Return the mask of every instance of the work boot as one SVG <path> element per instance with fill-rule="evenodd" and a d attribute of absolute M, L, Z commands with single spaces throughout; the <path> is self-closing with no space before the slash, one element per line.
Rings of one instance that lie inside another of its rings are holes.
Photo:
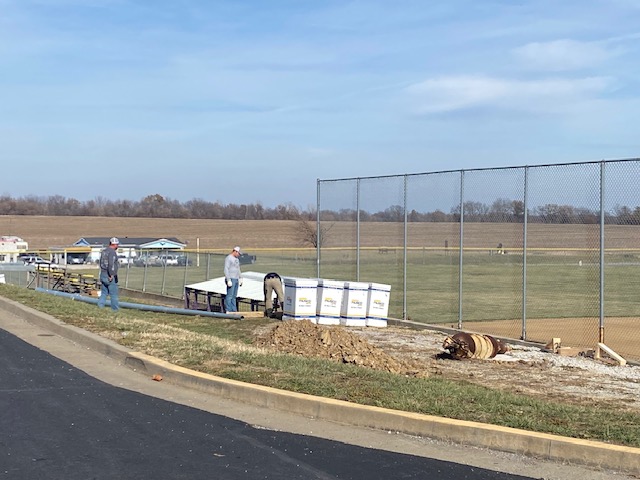
<path fill-rule="evenodd" d="M 269 308 L 265 310 L 265 317 L 269 317 L 270 319 L 271 315 L 272 317 L 273 309 Z"/>

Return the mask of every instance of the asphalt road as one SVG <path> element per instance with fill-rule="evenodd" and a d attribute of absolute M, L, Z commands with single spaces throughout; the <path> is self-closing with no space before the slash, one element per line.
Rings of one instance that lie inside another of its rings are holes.
<path fill-rule="evenodd" d="M 0 311 L 0 477 L 12 479 L 325 479 L 541 479 L 584 480 L 627 477 L 604 472 L 436 442 L 430 440 L 322 422 L 227 401 L 206 394 L 153 381 L 105 357 Z"/>

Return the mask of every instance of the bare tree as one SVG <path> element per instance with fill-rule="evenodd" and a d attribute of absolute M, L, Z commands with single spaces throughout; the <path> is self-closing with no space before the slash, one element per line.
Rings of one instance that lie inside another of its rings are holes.
<path fill-rule="evenodd" d="M 329 237 L 329 233 L 335 224 L 335 223 L 326 224 L 321 222 L 319 233 L 318 235 L 317 223 L 309 220 L 300 215 L 297 220 L 297 226 L 296 224 L 297 233 L 303 246 L 311 246 L 316 248 L 325 244 Z"/>

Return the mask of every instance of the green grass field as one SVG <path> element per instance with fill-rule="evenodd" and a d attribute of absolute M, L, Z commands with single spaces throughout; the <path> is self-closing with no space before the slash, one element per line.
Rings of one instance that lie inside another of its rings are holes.
<path fill-rule="evenodd" d="M 569 253 L 564 255 L 536 255 L 527 259 L 527 318 L 563 318 L 599 316 L 599 277 L 598 258 Z M 522 317 L 523 279 L 522 257 L 518 255 L 490 255 L 471 252 L 464 255 L 462 274 L 462 317 L 464 322 L 518 319 Z M 446 255 L 441 252 L 410 251 L 407 261 L 406 290 L 406 314 L 413 320 L 426 323 L 449 323 L 458 321 L 460 275 L 458 255 Z M 182 298 L 184 285 L 222 276 L 224 256 L 201 254 L 198 267 L 193 254 L 190 266 L 147 267 L 123 266 L 120 271 L 120 283 L 127 288 Z M 640 264 L 625 256 L 607 255 L 605 267 L 605 315 L 636 317 L 640 312 Z M 403 260 L 401 252 L 385 254 L 364 250 L 360 256 L 359 281 L 391 284 L 390 318 L 403 318 Z M 256 264 L 243 265 L 243 271 L 277 272 L 284 276 L 316 278 L 315 250 L 278 250 L 258 252 Z M 358 281 L 354 252 L 350 250 L 322 251 L 321 264 L 321 277 L 349 281 Z"/>
<path fill-rule="evenodd" d="M 359 256 L 360 266 L 358 273 L 355 249 L 322 249 L 320 277 L 330 279 L 391 284 L 389 316 L 393 318 L 408 318 L 417 322 L 458 327 L 460 305 L 463 328 L 472 329 L 481 322 L 486 330 L 486 322 L 507 322 L 509 327 L 500 329 L 500 334 L 519 339 L 522 332 L 523 302 L 523 259 L 521 254 L 496 255 L 484 250 L 465 250 L 460 283 L 460 261 L 457 250 L 446 252 L 441 249 L 409 249 L 406 261 L 406 305 L 404 291 L 404 258 L 401 249 L 389 249 L 383 252 L 377 249 L 362 249 Z M 537 319 L 557 319 L 559 324 L 565 321 L 576 346 L 594 346 L 598 339 L 600 280 L 598 251 L 589 250 L 535 251 L 527 257 L 526 318 L 530 321 Z M 120 284 L 130 289 L 182 298 L 185 284 L 191 284 L 222 276 L 224 255 L 201 255 L 190 254 L 191 265 L 187 266 L 148 267 L 122 266 L 120 272 Z M 635 324 L 640 319 L 640 262 L 636 254 L 614 252 L 605 256 L 604 317 L 627 318 L 631 322 L 628 332 L 621 331 L 610 337 L 616 342 L 637 337 Z M 316 249 L 265 249 L 255 251 L 257 258 L 255 264 L 243 265 L 243 271 L 277 272 L 284 276 L 315 278 L 317 270 Z M 635 348 L 615 345 L 630 357 L 640 358 Z M 558 333 L 550 331 L 529 340 L 546 341 Z M 583 325 L 574 319 L 591 319 Z M 458 295 L 461 283 L 462 298 Z"/>

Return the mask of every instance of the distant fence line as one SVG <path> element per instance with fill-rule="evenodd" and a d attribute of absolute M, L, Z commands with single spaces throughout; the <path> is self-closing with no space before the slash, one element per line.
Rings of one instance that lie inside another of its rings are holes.
<path fill-rule="evenodd" d="M 625 343 L 629 336 L 640 338 L 636 326 L 640 313 L 636 288 L 640 289 L 639 237 L 640 201 L 636 184 L 640 168 L 640 159 L 477 169 L 399 175 L 317 180 L 317 276 L 392 284 L 391 316 L 428 323 L 436 323 L 524 339 L 546 342 L 559 331 L 569 331 L 567 340 L 578 346 L 591 346 L 602 340 L 640 359 L 640 354 Z M 417 233 L 419 223 L 431 223 L 431 231 L 444 232 L 447 251 L 428 236 Z M 557 226 L 563 226 L 563 245 L 557 246 Z M 473 230 L 473 246 L 467 247 L 467 229 Z M 383 249 L 370 248 L 374 237 Z M 340 256 L 332 247 L 343 246 Z M 478 239 L 490 248 L 477 246 Z M 529 231 L 535 225 L 535 240 Z M 395 252 L 393 260 L 384 253 Z M 616 248 L 606 248 L 609 240 Z M 528 246 L 533 239 L 536 248 Z M 510 229 L 499 228 L 509 223 Z"/>

